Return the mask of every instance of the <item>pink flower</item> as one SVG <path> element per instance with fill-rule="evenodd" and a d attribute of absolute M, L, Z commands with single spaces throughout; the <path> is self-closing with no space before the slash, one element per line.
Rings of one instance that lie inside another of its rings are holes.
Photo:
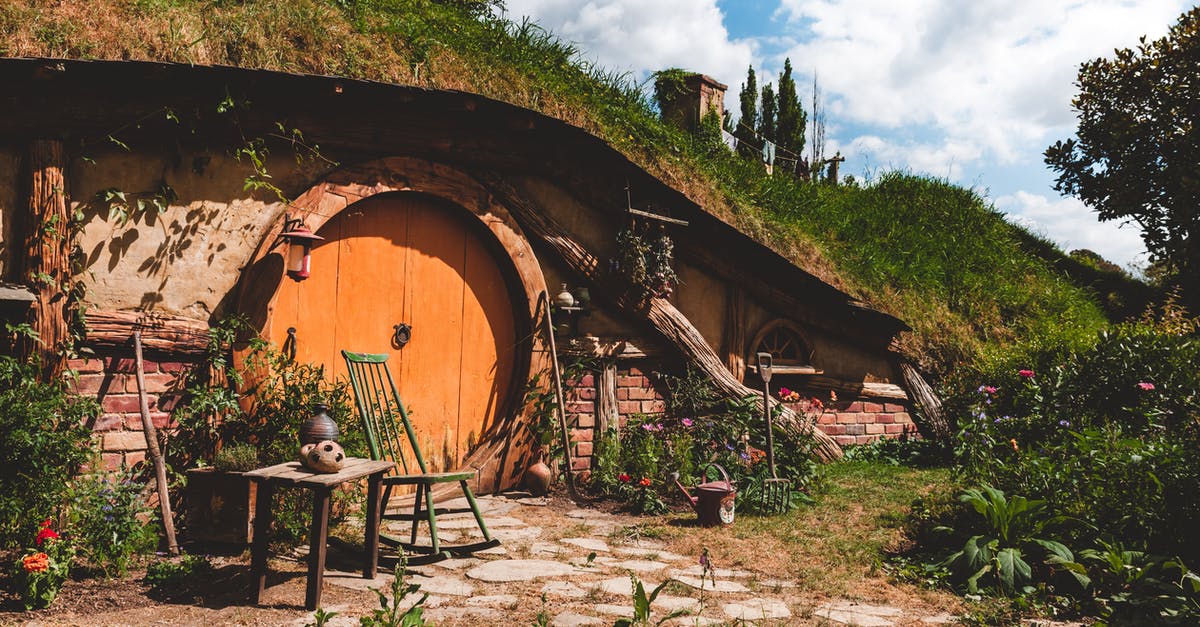
<path fill-rule="evenodd" d="M 1035 377 L 1035 372 L 1030 369 L 1023 369 L 1018 372 L 1019 376 L 1027 379 Z"/>
<path fill-rule="evenodd" d="M 681 420 L 681 424 L 686 427 L 690 427 L 693 426 L 693 421 L 689 418 L 684 418 Z"/>
<path fill-rule="evenodd" d="M 1155 384 L 1148 382 L 1140 382 L 1136 384 L 1139 389 L 1143 391 L 1150 391 L 1155 389 Z"/>
<path fill-rule="evenodd" d="M 979 389 L 986 394 L 994 394 L 999 390 L 993 386 L 983 386 Z"/>

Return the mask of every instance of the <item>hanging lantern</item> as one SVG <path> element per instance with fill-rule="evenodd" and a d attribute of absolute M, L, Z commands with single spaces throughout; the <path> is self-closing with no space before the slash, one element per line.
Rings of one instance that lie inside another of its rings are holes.
<path fill-rule="evenodd" d="M 298 282 L 309 277 L 311 266 L 311 252 L 314 241 L 319 241 L 325 238 L 316 235 L 308 229 L 300 219 L 286 221 L 281 237 L 288 243 L 287 267 L 287 276 Z"/>

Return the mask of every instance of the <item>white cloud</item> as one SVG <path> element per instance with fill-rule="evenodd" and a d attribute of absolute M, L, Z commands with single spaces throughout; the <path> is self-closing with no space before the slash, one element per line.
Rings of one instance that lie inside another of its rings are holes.
<path fill-rule="evenodd" d="M 782 0 L 777 16 L 788 21 L 789 32 L 800 42 L 776 55 L 791 58 L 798 72 L 817 70 L 829 102 L 830 116 L 895 132 L 919 127 L 945 138 L 946 146 L 972 146 L 976 156 L 1007 164 L 1023 160 L 1032 146 L 1039 150 L 1048 137 L 1069 135 L 1075 119 L 1069 105 L 1077 66 L 1084 60 L 1111 55 L 1113 48 L 1135 45 L 1139 35 L 1161 36 L 1186 6 L 1178 0 L 1087 0 L 971 0 Z"/>
<path fill-rule="evenodd" d="M 960 180 L 964 172 L 964 164 L 971 163 L 980 157 L 980 149 L 978 144 L 948 141 L 941 144 L 915 141 L 899 141 L 874 135 L 859 135 L 849 142 L 845 150 L 872 169 L 895 170 L 904 170 L 920 174 L 927 174 L 951 180 Z"/>
<path fill-rule="evenodd" d="M 586 57 L 611 70 L 628 71 L 640 77 L 668 67 L 680 67 L 708 74 L 736 89 L 731 81 L 739 81 L 753 60 L 755 45 L 751 40 L 731 40 L 723 22 L 723 17 L 714 0 L 593 0 L 582 2 L 575 0 L 507 0 L 506 5 L 509 18 L 519 21 L 522 16 L 532 16 L 534 21 L 566 40 L 580 45 Z"/>
<path fill-rule="evenodd" d="M 1051 198 L 1022 191 L 1000 197 L 995 200 L 996 207 L 1009 214 L 1011 220 L 1047 237 L 1057 243 L 1065 250 L 1084 248 L 1094 251 L 1109 260 L 1123 266 L 1145 263 L 1143 245 L 1138 228 L 1134 225 L 1121 226 L 1118 222 L 1098 222 L 1092 210 L 1075 198 Z"/>

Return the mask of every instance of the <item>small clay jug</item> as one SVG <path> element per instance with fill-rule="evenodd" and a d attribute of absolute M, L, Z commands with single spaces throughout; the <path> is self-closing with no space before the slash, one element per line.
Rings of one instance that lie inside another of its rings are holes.
<path fill-rule="evenodd" d="M 533 459 L 536 460 L 527 467 L 524 476 L 524 482 L 527 488 L 535 496 L 543 496 L 547 494 L 552 480 L 552 469 L 545 463 L 545 454 L 543 448 L 539 448 L 534 453 Z"/>
<path fill-rule="evenodd" d="M 327 440 L 337 442 L 339 437 L 339 430 L 337 424 L 328 414 L 329 406 L 324 403 L 316 403 L 313 408 L 314 415 L 302 423 L 299 432 L 300 445 L 313 444 Z"/>

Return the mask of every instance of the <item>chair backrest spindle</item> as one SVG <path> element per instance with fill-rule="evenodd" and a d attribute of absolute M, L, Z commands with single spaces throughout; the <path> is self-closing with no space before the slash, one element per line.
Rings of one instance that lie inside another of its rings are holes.
<path fill-rule="evenodd" d="M 407 439 L 417 465 L 422 473 L 426 473 L 427 469 L 412 425 L 388 367 L 386 354 L 355 353 L 343 350 L 342 355 L 346 361 L 356 405 L 367 439 L 372 459 L 387 459 L 399 464 L 405 474 L 410 472 L 402 440 Z M 405 430 L 403 438 L 397 423 L 397 417 Z"/>

